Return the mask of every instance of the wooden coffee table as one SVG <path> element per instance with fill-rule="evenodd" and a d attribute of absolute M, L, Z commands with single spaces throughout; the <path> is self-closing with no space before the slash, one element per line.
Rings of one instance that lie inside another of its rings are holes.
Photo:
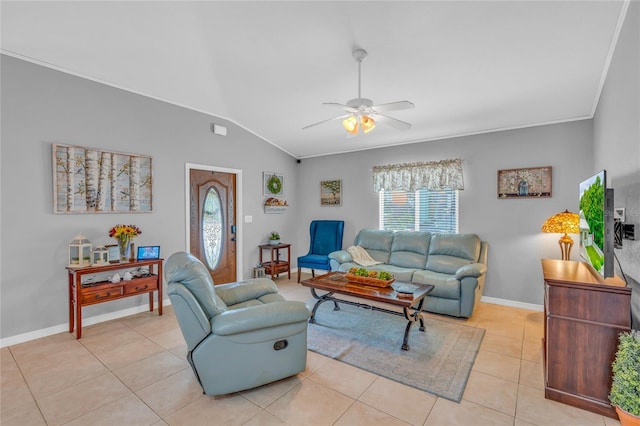
<path fill-rule="evenodd" d="M 420 285 L 394 282 L 390 287 L 382 288 L 349 281 L 342 272 L 330 272 L 330 273 L 302 281 L 301 285 L 309 287 L 312 295 L 317 301 L 313 307 L 309 322 L 314 324 L 317 309 L 323 303 L 331 300 L 334 304 L 334 311 L 340 310 L 338 302 L 404 317 L 408 322 L 405 329 L 402 350 L 409 350 L 408 338 L 410 330 L 415 322 L 420 322 L 419 331 L 425 331 L 424 322 L 421 312 L 425 296 L 434 289 L 434 285 Z M 332 295 L 336 293 L 362 299 L 380 302 L 396 306 L 402 307 L 402 312 L 385 309 L 380 307 L 337 298 Z M 414 292 L 408 295 L 403 295 L 396 290 L 408 289 Z M 316 290 L 328 291 L 324 294 L 319 296 Z"/>

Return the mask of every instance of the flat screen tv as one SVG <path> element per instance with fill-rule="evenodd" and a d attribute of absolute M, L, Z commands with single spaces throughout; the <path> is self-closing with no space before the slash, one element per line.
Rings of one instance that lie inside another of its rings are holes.
<path fill-rule="evenodd" d="M 613 209 L 613 189 L 606 189 L 606 171 L 602 170 L 580 183 L 579 191 L 580 197 L 579 205 L 580 225 L 580 254 L 596 271 L 604 277 L 610 277 L 614 275 L 614 242 Z"/>

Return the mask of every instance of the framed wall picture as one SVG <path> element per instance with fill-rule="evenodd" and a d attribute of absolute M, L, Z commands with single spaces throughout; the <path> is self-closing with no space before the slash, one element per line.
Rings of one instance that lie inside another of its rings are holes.
<path fill-rule="evenodd" d="M 324 180 L 320 182 L 320 202 L 321 206 L 341 206 L 342 202 L 342 179 L 337 179 L 335 180 Z"/>
<path fill-rule="evenodd" d="M 263 172 L 263 190 L 264 196 L 274 197 L 283 196 L 284 194 L 284 176 L 273 172 Z"/>
<path fill-rule="evenodd" d="M 546 198 L 552 196 L 552 166 L 540 167 L 502 170 L 498 170 L 497 183 L 498 198 L 502 199 L 517 198 Z"/>
<path fill-rule="evenodd" d="M 119 248 L 117 244 L 114 244 L 110 245 L 105 245 L 106 250 L 107 248 L 108 254 L 108 262 L 111 263 L 119 263 L 120 261 L 119 252 Z"/>
<path fill-rule="evenodd" d="M 53 144 L 53 197 L 54 213 L 143 213 L 152 211 L 152 158 L 148 156 L 108 151 L 85 147 Z"/>

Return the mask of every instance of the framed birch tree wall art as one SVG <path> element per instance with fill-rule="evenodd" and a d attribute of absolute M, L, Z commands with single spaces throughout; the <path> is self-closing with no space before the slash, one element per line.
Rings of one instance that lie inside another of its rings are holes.
<path fill-rule="evenodd" d="M 152 158 L 148 156 L 99 150 L 99 149 L 65 145 L 53 144 L 53 189 L 54 213 L 117 213 L 152 212 Z"/>

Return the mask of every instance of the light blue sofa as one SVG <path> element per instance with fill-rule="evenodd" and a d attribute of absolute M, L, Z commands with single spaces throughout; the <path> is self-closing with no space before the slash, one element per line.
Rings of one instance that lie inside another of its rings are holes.
<path fill-rule="evenodd" d="M 372 258 L 383 263 L 365 269 L 382 270 L 392 273 L 397 281 L 418 284 L 431 284 L 435 287 L 428 295 L 423 306 L 424 311 L 466 318 L 471 316 L 481 297 L 484 288 L 487 259 L 488 243 L 480 240 L 477 234 L 441 234 L 418 231 L 390 231 L 374 229 L 362 229 L 355 238 L 354 245 L 363 247 Z M 329 256 L 332 271 L 347 271 L 353 267 L 363 267 L 353 262 L 350 254 L 345 250 L 331 252 Z"/>
<path fill-rule="evenodd" d="M 198 259 L 186 252 L 178 252 L 171 255 L 164 265 L 168 294 L 187 345 L 187 358 L 206 395 L 221 395 L 252 388 L 300 373 L 306 369 L 308 310 L 304 302 L 286 300 L 279 294 L 276 284 L 269 279 L 261 278 L 215 286 L 207 269 Z"/>

